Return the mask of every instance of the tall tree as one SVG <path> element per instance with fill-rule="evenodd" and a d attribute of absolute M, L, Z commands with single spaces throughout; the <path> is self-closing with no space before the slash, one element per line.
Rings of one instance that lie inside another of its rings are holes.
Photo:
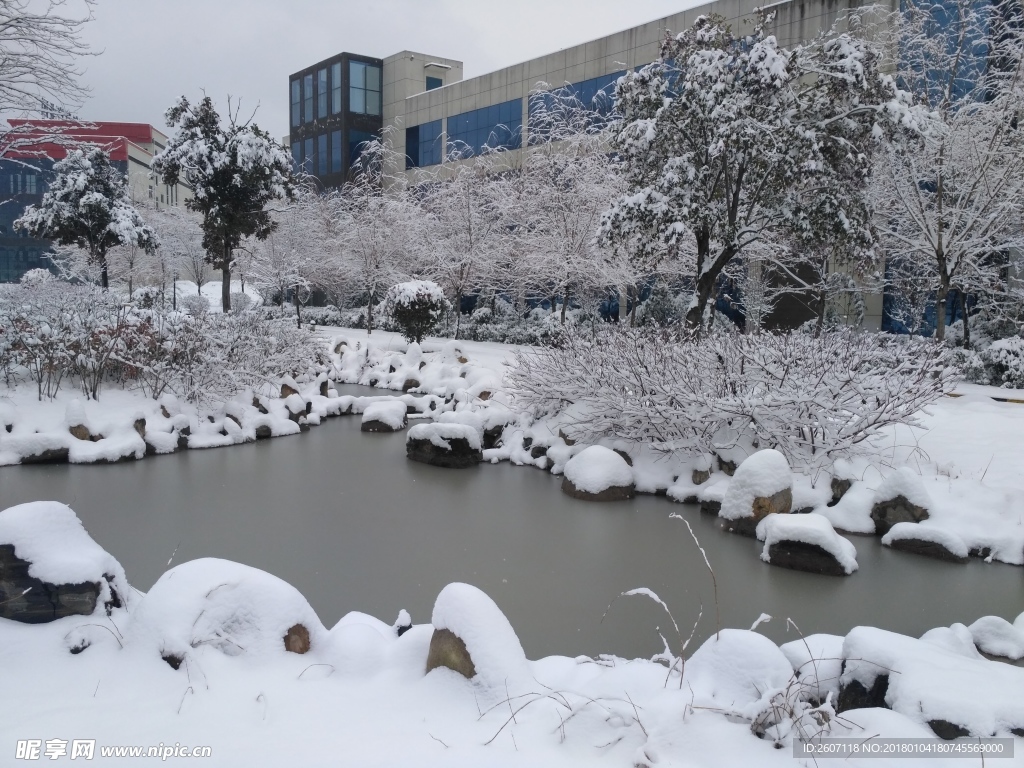
<path fill-rule="evenodd" d="M 232 254 L 245 237 L 267 238 L 276 226 L 266 206 L 274 200 L 293 197 L 294 191 L 290 156 L 284 148 L 251 121 L 239 122 L 237 109 L 232 112 L 230 102 L 227 121 L 224 125 L 210 98 L 205 96 L 194 108 L 184 96 L 165 115 L 168 125 L 178 129 L 164 150 L 153 158 L 152 170 L 171 186 L 182 181 L 193 189 L 194 197 L 186 202 L 187 207 L 203 215 L 203 243 L 209 262 L 222 272 L 222 307 L 225 312 L 230 310 Z"/>
<path fill-rule="evenodd" d="M 29 236 L 53 240 L 62 245 L 74 245 L 87 252 L 90 262 L 100 267 L 102 288 L 109 288 L 107 253 L 112 247 L 132 245 L 152 251 L 158 243 L 155 233 L 143 221 L 130 200 L 127 179 L 124 174 L 112 165 L 108 155 L 101 148 L 74 150 L 54 165 L 54 176 L 38 207 L 30 205 L 15 223 L 15 227 L 26 232 Z"/>
<path fill-rule="evenodd" d="M 699 329 L 720 276 L 733 259 L 756 242 L 787 233 L 813 230 L 822 218 L 808 214 L 807 199 L 827 198 L 833 205 L 831 215 L 857 226 L 863 217 L 833 192 L 852 178 L 863 177 L 869 165 L 873 139 L 888 120 L 905 116 L 907 109 L 892 79 L 879 71 L 880 58 L 869 44 L 848 34 L 833 33 L 789 51 L 765 30 L 771 16 L 763 16 L 751 36 L 736 36 L 719 16 L 703 16 L 688 30 L 664 41 L 659 60 L 621 79 L 617 89 L 617 105 L 624 118 L 612 142 L 625 163 L 628 188 L 605 216 L 603 231 L 610 239 L 638 238 L 693 257 L 694 297 L 685 317 L 688 328 Z"/>
<path fill-rule="evenodd" d="M 1008 3 L 978 3 L 973 0 L 908 0 L 903 11 L 891 17 L 886 25 L 893 48 L 900 51 L 898 78 L 928 112 L 926 131 L 901 131 L 878 159 L 873 188 L 878 214 L 876 224 L 890 260 L 890 278 L 896 278 L 895 290 L 907 296 L 934 296 L 937 340 L 944 340 L 948 303 L 953 290 L 963 297 L 1003 284 L 999 254 L 1024 247 L 1021 217 L 1024 213 L 1024 128 L 1021 124 L 1024 87 L 1024 45 L 1019 16 L 1007 15 Z M 917 317 L 906 318 L 913 327 L 921 322 L 920 307 L 916 308 Z"/>

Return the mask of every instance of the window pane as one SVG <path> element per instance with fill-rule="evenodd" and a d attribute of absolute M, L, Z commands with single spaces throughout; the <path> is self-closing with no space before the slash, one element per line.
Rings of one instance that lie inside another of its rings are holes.
<path fill-rule="evenodd" d="M 306 75 L 303 80 L 304 102 L 304 122 L 311 122 L 313 119 L 313 79 L 312 75 Z"/>
<path fill-rule="evenodd" d="M 327 174 L 328 164 L 328 156 L 327 152 L 328 140 L 328 136 L 325 134 L 318 136 L 318 153 L 317 157 L 318 165 L 318 175 L 323 176 Z"/>
<path fill-rule="evenodd" d="M 366 89 L 379 92 L 381 89 L 381 71 L 379 67 L 370 65 L 366 65 L 364 69 L 366 78 Z"/>
<path fill-rule="evenodd" d="M 426 78 L 426 90 L 431 90 L 439 88 L 443 86 L 443 79 L 434 77 L 428 76 Z"/>
<path fill-rule="evenodd" d="M 355 113 L 364 114 L 366 111 L 365 106 L 365 91 L 361 88 L 350 88 L 350 96 L 349 111 Z"/>
<path fill-rule="evenodd" d="M 366 82 L 366 65 L 360 62 L 350 61 L 350 87 L 355 88 L 365 88 Z"/>
<path fill-rule="evenodd" d="M 366 92 L 366 114 L 375 115 L 380 115 L 381 111 L 381 93 L 367 90 Z"/>
<path fill-rule="evenodd" d="M 332 107 L 331 105 L 332 114 L 336 114 L 340 112 L 342 108 L 342 72 L 341 63 L 339 62 L 332 65 L 331 71 L 332 91 Z"/>
<path fill-rule="evenodd" d="M 318 117 L 326 117 L 328 112 L 328 90 L 327 69 L 320 69 L 317 74 Z"/>
<path fill-rule="evenodd" d="M 307 172 L 311 173 L 313 169 L 312 164 L 315 156 L 314 153 L 314 140 L 311 138 L 305 140 L 304 145 L 304 158 L 303 169 Z"/>
<path fill-rule="evenodd" d="M 331 172 L 336 173 L 341 172 L 343 168 L 342 137 L 341 131 L 335 131 L 331 133 Z"/>
<path fill-rule="evenodd" d="M 293 170 L 297 171 L 301 165 L 302 159 L 301 152 L 302 150 L 300 142 L 295 142 L 291 144 L 292 164 Z"/>
<path fill-rule="evenodd" d="M 301 124 L 301 82 L 297 79 L 291 82 L 291 126 L 296 127 Z"/>

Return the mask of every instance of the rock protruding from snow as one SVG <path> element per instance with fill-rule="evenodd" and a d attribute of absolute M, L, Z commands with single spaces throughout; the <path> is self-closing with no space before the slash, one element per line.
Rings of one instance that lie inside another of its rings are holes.
<path fill-rule="evenodd" d="M 80 399 L 76 398 L 68 403 L 65 414 L 65 423 L 71 435 L 79 440 L 86 441 L 91 441 L 93 438 L 89 425 L 84 406 Z"/>
<path fill-rule="evenodd" d="M 635 488 L 633 472 L 623 457 L 611 449 L 601 446 L 589 446 L 565 463 L 562 491 L 575 498 L 591 501 L 616 501 L 631 498 L 635 495 Z"/>
<path fill-rule="evenodd" d="M 1015 661 L 1024 658 L 1024 620 L 1024 613 L 1015 623 L 1011 624 L 1003 618 L 995 616 L 988 616 L 980 618 L 969 627 L 970 634 L 977 649 L 986 654 Z"/>
<path fill-rule="evenodd" d="M 956 534 L 942 529 L 920 525 L 916 523 L 902 522 L 894 524 L 880 541 L 884 545 L 899 550 L 953 562 L 965 563 L 968 559 L 969 550 L 965 542 Z"/>
<path fill-rule="evenodd" d="M 149 649 L 177 669 L 189 654 L 206 647 L 213 648 L 229 656 L 266 657 L 287 652 L 302 653 L 318 648 L 326 639 L 326 630 L 304 597 L 291 585 L 264 571 L 227 560 L 204 558 L 179 565 L 164 573 L 138 605 L 125 634 L 128 644 Z"/>
<path fill-rule="evenodd" d="M 792 515 L 772 514 L 761 521 L 756 530 L 757 539 L 765 541 L 761 557 L 764 561 L 776 566 L 826 575 L 848 576 L 858 569 L 855 547 L 850 541 L 837 534 L 827 519 L 818 514 Z"/>
<path fill-rule="evenodd" d="M 447 468 L 468 468 L 481 462 L 483 458 L 479 431 L 471 425 L 454 423 L 429 423 L 414 425 L 409 431 L 406 444 L 407 456 L 411 460 Z"/>
<path fill-rule="evenodd" d="M 72 508 L 58 502 L 44 501 L 14 506 L 0 512 L 0 617 L 27 623 L 46 623 L 66 616 L 87 615 L 103 610 L 109 616 L 114 609 L 125 607 L 129 596 L 129 587 L 121 565 L 88 535 Z"/>
<path fill-rule="evenodd" d="M 729 484 L 719 512 L 726 530 L 744 535 L 753 536 L 759 522 L 770 514 L 788 514 L 792 507 L 792 480 L 790 468 L 784 455 L 774 449 L 767 449 L 753 454 L 745 459 L 739 466 Z"/>
<path fill-rule="evenodd" d="M 931 729 L 942 738 L 952 738 L 959 735 L 982 736 L 1005 736 L 1024 729 L 1024 705 L 1021 693 L 1024 689 L 1024 669 L 993 661 L 973 659 L 937 644 L 870 627 L 857 627 L 847 635 L 843 645 L 844 670 L 840 681 L 841 693 L 837 703 L 840 712 L 865 706 L 887 707 Z"/>
<path fill-rule="evenodd" d="M 361 431 L 366 432 L 393 432 L 403 430 L 407 425 L 407 405 L 397 398 L 371 403 L 362 414 Z"/>
<path fill-rule="evenodd" d="M 902 467 L 884 480 L 882 484 L 876 492 L 870 518 L 874 521 L 876 534 L 884 537 L 897 522 L 916 523 L 929 518 L 928 509 L 931 503 L 920 477 L 907 467 Z"/>
<path fill-rule="evenodd" d="M 505 687 L 506 681 L 520 679 L 527 673 L 526 658 L 518 637 L 507 619 L 490 597 L 477 588 L 463 583 L 453 583 L 445 587 L 436 599 L 432 616 L 433 633 L 427 659 L 426 672 L 441 667 L 447 667 L 489 688 Z"/>

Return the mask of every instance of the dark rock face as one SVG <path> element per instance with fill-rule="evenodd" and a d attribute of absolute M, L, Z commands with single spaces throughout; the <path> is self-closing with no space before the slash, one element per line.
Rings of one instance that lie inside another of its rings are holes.
<path fill-rule="evenodd" d="M 190 426 L 186 426 L 179 431 L 177 441 L 177 450 L 185 450 L 189 448 L 188 442 L 191 432 Z"/>
<path fill-rule="evenodd" d="M 67 463 L 69 458 L 69 448 L 46 449 L 40 453 L 22 458 L 21 464 L 37 464 L 60 463 Z"/>
<path fill-rule="evenodd" d="M 87 426 L 80 424 L 78 425 L 70 426 L 69 431 L 72 436 L 79 440 L 86 441 L 91 441 L 93 436 Z"/>
<path fill-rule="evenodd" d="M 226 414 L 226 419 L 232 420 L 240 428 L 242 428 L 242 424 L 239 418 L 231 414 Z"/>
<path fill-rule="evenodd" d="M 988 558 L 991 554 L 991 547 L 982 547 L 980 548 L 973 548 L 969 550 L 969 556 L 984 559 Z"/>
<path fill-rule="evenodd" d="M 633 467 L 633 462 L 632 458 L 626 451 L 619 449 L 613 449 L 613 452 L 620 456 L 625 461 L 628 466 Z"/>
<path fill-rule="evenodd" d="M 252 402 L 253 407 L 257 409 L 259 413 L 266 416 L 269 412 L 263 404 L 258 397 L 254 396 Z"/>
<path fill-rule="evenodd" d="M 288 384 L 282 384 L 281 387 L 280 394 L 281 400 L 291 396 L 295 394 L 299 394 L 299 392 Z"/>
<path fill-rule="evenodd" d="M 756 497 L 753 501 L 752 506 L 752 510 L 755 522 L 758 522 L 769 514 L 787 514 L 791 512 L 792 508 L 792 492 L 791 488 L 786 488 L 768 497 Z"/>
<path fill-rule="evenodd" d="M 407 378 L 404 382 L 402 388 L 402 392 L 407 392 L 413 389 L 419 388 L 421 384 L 418 379 L 412 378 Z"/>
<path fill-rule="evenodd" d="M 937 719 L 928 721 L 928 725 L 938 737 L 944 740 L 953 740 L 957 738 L 966 737 L 971 735 L 968 729 L 954 723 L 944 720 Z"/>
<path fill-rule="evenodd" d="M 842 712 L 853 709 L 864 708 L 889 708 L 885 701 L 885 697 L 888 689 L 889 679 L 888 674 L 879 674 L 874 680 L 870 689 L 866 688 L 863 684 L 855 680 L 846 685 L 841 687 L 837 704 L 837 712 Z"/>
<path fill-rule="evenodd" d="M 711 474 L 711 470 L 701 470 L 693 469 L 691 476 L 691 481 L 693 485 L 700 485 L 706 482 L 710 479 Z"/>
<path fill-rule="evenodd" d="M 546 456 L 547 452 L 547 446 L 537 445 L 531 448 L 530 453 L 531 458 L 536 459 Z"/>
<path fill-rule="evenodd" d="M 733 476 L 737 468 L 737 464 L 735 462 L 724 459 L 720 456 L 716 456 L 719 469 L 729 476 Z"/>
<path fill-rule="evenodd" d="M 306 654 L 310 649 L 310 637 L 308 629 L 303 624 L 294 624 L 283 637 L 284 646 L 286 651 L 298 654 Z"/>
<path fill-rule="evenodd" d="M 417 439 L 406 441 L 407 459 L 446 468 L 468 468 L 474 466 L 483 460 L 482 451 L 471 447 L 468 440 L 464 438 L 448 438 L 447 441 L 451 447 L 449 451 L 434 444 L 428 439 Z"/>
<path fill-rule="evenodd" d="M 824 575 L 839 576 L 848 575 L 836 558 L 820 546 L 796 541 L 781 541 L 769 546 L 770 565 Z"/>
<path fill-rule="evenodd" d="M 721 508 L 721 502 L 713 500 L 702 500 L 700 503 L 700 512 L 704 514 L 714 515 L 717 516 Z"/>
<path fill-rule="evenodd" d="M 968 558 L 955 554 L 939 543 L 914 539 L 898 539 L 891 542 L 889 546 L 893 549 L 956 563 L 966 563 Z"/>
<path fill-rule="evenodd" d="M 634 483 L 627 486 L 612 486 L 596 493 L 585 491 L 578 488 L 567 478 L 563 476 L 561 487 L 562 492 L 574 498 L 589 501 L 619 501 L 633 498 L 636 492 Z"/>
<path fill-rule="evenodd" d="M 722 520 L 721 526 L 723 531 L 752 538 L 756 538 L 756 529 L 758 521 L 753 517 L 744 517 L 731 520 Z M 716 502 L 710 502 L 710 504 L 717 504 L 720 509 L 720 503 Z M 704 511 L 704 502 L 702 502 L 701 510 Z M 718 514 L 718 508 L 714 513 Z"/>
<path fill-rule="evenodd" d="M 138 434 L 141 438 L 145 439 L 146 431 L 146 418 L 139 418 L 134 421 L 133 427 Z"/>
<path fill-rule="evenodd" d="M 569 438 L 561 428 L 558 432 L 558 437 L 562 439 L 567 446 L 572 446 L 576 444 L 576 440 Z"/>
<path fill-rule="evenodd" d="M 161 657 L 173 670 L 178 670 L 185 659 L 180 656 L 172 654 L 168 654 Z"/>
<path fill-rule="evenodd" d="M 405 423 L 397 429 L 386 423 L 373 419 L 361 423 L 361 432 L 378 433 L 389 433 L 399 431 L 405 427 Z"/>
<path fill-rule="evenodd" d="M 476 674 L 475 665 L 463 640 L 454 633 L 447 629 L 435 629 L 432 635 L 429 647 L 426 668 L 427 673 L 437 668 L 442 667 L 450 669 L 471 680 Z"/>
<path fill-rule="evenodd" d="M 488 429 L 484 430 L 483 437 L 483 449 L 486 450 L 495 448 L 499 446 L 505 425 L 497 425 Z"/>
<path fill-rule="evenodd" d="M 327 380 L 325 380 L 320 382 L 319 388 L 319 392 L 320 396 L 324 397 L 328 397 L 329 389 L 329 384 Z"/>
<path fill-rule="evenodd" d="M 873 507 L 870 515 L 875 524 L 876 535 L 884 536 L 896 524 L 902 522 L 918 523 L 928 518 L 929 514 L 927 510 L 920 506 L 913 504 L 902 495 L 898 495 L 894 499 L 876 503 Z"/>
<path fill-rule="evenodd" d="M 0 617 L 31 624 L 47 623 L 63 617 L 75 615 L 91 615 L 95 610 L 102 586 L 97 582 L 86 582 L 79 584 L 49 584 L 29 575 L 28 571 L 31 564 L 17 556 L 13 544 L 0 544 Z M 107 603 L 108 612 L 121 604 L 120 599 L 112 589 L 112 599 Z M 113 577 L 108 575 L 107 580 L 112 584 Z"/>
<path fill-rule="evenodd" d="M 264 440 L 272 437 L 272 431 L 270 426 L 265 424 L 258 425 L 255 430 L 255 436 L 257 440 Z"/>
<path fill-rule="evenodd" d="M 841 479 L 833 477 L 831 481 L 831 488 L 832 496 L 831 500 L 828 504 L 829 507 L 836 505 L 843 496 L 848 492 L 852 485 L 852 481 L 848 479 Z"/>

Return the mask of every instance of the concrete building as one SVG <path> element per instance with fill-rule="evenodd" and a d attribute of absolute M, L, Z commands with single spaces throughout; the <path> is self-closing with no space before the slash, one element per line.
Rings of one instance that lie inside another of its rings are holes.
<path fill-rule="evenodd" d="M 15 282 L 29 269 L 50 267 L 45 255 L 51 247 L 49 241 L 27 237 L 14 231 L 13 225 L 27 206 L 40 204 L 55 162 L 63 159 L 72 148 L 100 146 L 109 154 L 113 165 L 127 175 L 132 200 L 137 204 L 180 205 L 191 197 L 191 190 L 183 184 L 172 186 L 163 183 L 151 173 L 152 157 L 165 147 L 169 137 L 149 124 L 110 122 L 81 123 L 67 120 L 33 120 L 11 119 L 12 135 L 17 136 L 17 148 L 9 149 L 0 160 L 0 282 Z"/>
<path fill-rule="evenodd" d="M 406 172 L 415 177 L 418 170 L 449 163 L 454 149 L 462 158 L 477 153 L 485 146 L 518 151 L 529 143 L 531 93 L 554 88 L 570 89 L 585 103 L 610 96 L 620 75 L 658 59 L 663 38 L 690 28 L 699 15 L 719 14 L 738 32 L 753 28 L 757 0 L 719 0 L 469 79 L 463 79 L 463 63 L 443 56 L 404 51 L 380 59 L 344 53 L 289 76 L 291 147 L 294 162 L 329 187 L 343 183 L 363 141 L 382 128 L 388 128 L 394 149 L 406 158 Z M 808 40 L 831 27 L 842 14 L 865 3 L 858 0 L 783 0 L 768 6 L 775 14 L 771 30 L 785 46 Z M 878 329 L 882 312 L 882 297 L 868 297 L 865 324 Z M 895 0 L 886 0 L 895 9 Z"/>

